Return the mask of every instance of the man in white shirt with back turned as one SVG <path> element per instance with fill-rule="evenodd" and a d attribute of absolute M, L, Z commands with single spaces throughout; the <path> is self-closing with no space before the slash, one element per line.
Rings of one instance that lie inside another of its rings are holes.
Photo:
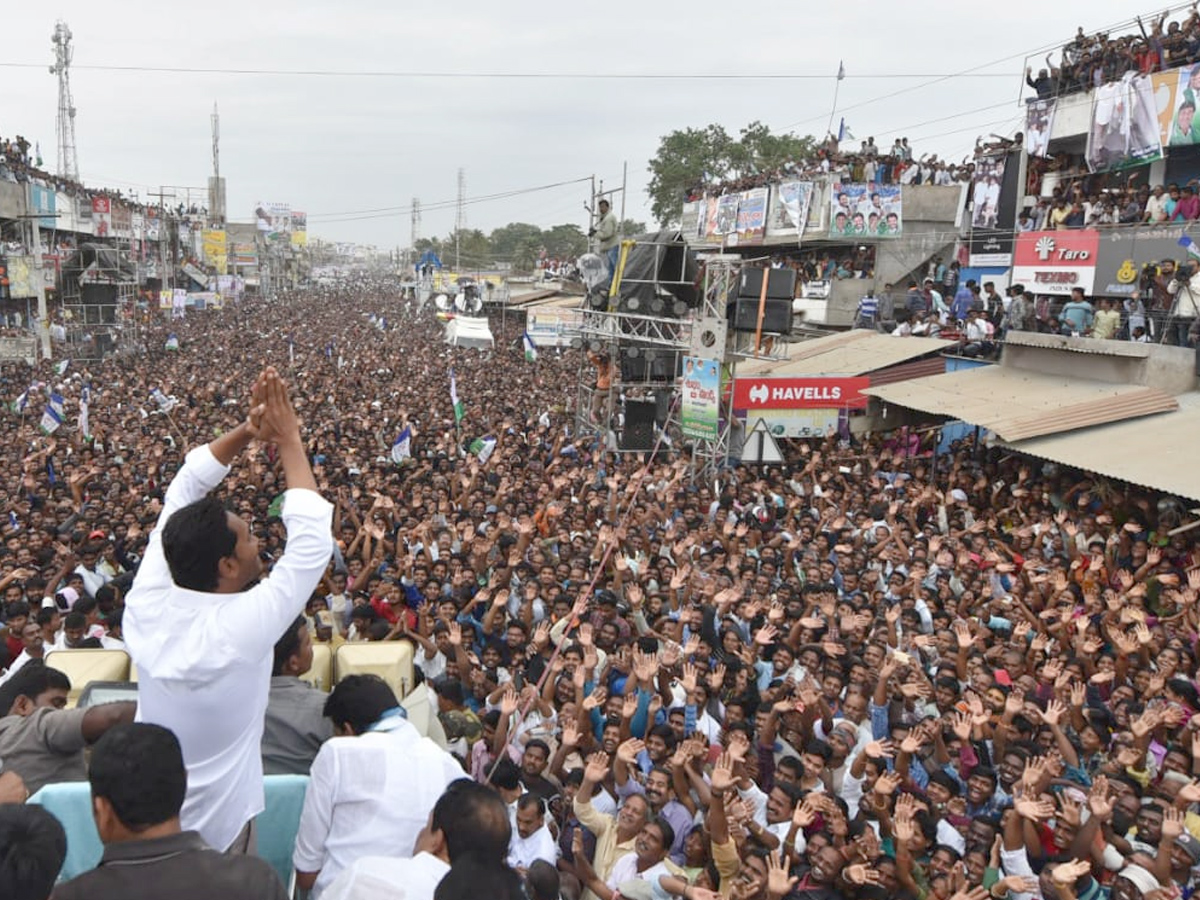
<path fill-rule="evenodd" d="M 260 750 L 275 642 L 304 608 L 332 556 L 331 505 L 318 494 L 294 409 L 277 371 L 267 367 L 254 384 L 248 419 L 203 447 L 193 449 L 166 492 L 163 509 L 126 602 L 123 633 L 139 675 L 139 720 L 166 726 L 178 737 L 188 771 L 188 790 L 181 814 L 182 828 L 199 832 L 209 846 L 231 852 L 254 851 L 253 819 L 265 808 Z M 246 523 L 208 494 L 224 479 L 235 456 L 254 440 L 276 443 L 287 485 L 282 514 L 288 536 L 285 553 L 264 580 L 257 542 Z"/>
<path fill-rule="evenodd" d="M 298 888 L 312 891 L 312 900 L 318 900 L 338 875 L 362 857 L 405 853 L 411 855 L 431 812 L 447 787 L 467 775 L 455 758 L 415 730 L 389 685 L 375 675 L 349 675 L 335 686 L 324 706 L 325 715 L 333 722 L 335 736 L 323 744 L 313 762 L 298 829 L 293 859 Z"/>

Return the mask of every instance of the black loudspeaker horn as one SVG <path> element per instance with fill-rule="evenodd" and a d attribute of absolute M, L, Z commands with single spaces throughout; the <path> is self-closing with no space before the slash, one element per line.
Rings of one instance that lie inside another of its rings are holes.
<path fill-rule="evenodd" d="M 621 441 L 621 449 L 631 451 L 651 451 L 654 446 L 654 426 L 658 404 L 652 400 L 626 400 L 624 426 Z"/>

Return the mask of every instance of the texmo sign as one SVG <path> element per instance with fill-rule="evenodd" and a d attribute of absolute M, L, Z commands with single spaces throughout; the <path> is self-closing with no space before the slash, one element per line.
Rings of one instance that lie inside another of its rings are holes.
<path fill-rule="evenodd" d="M 735 411 L 865 408 L 868 398 L 860 392 L 870 386 L 869 377 L 848 377 L 738 378 L 734 386 L 734 407 Z"/>
<path fill-rule="evenodd" d="M 1082 288 L 1087 295 L 1092 293 L 1095 277 L 1095 269 L 1099 246 L 1099 233 L 1091 230 L 1051 231 L 1029 232 L 1018 235 L 1014 256 L 1012 283 L 1024 285 L 1026 293 L 1060 295 L 1069 295 L 1074 288 Z"/>

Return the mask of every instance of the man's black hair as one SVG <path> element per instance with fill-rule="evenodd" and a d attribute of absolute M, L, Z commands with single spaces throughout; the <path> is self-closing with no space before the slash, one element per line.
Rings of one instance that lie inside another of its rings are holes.
<path fill-rule="evenodd" d="M 27 617 L 30 615 L 30 606 L 28 602 L 21 600 L 17 600 L 8 604 L 6 608 L 6 619 L 9 620 L 22 616 Z"/>
<path fill-rule="evenodd" d="M 561 885 L 557 869 L 545 860 L 537 859 L 527 869 L 525 878 L 530 900 L 559 900 Z"/>
<path fill-rule="evenodd" d="M 506 755 L 500 758 L 493 771 L 491 781 L 492 785 L 498 789 L 511 791 L 520 789 L 520 770 L 514 761 Z"/>
<path fill-rule="evenodd" d="M 56 607 L 44 607 L 37 611 L 36 621 L 39 626 L 44 626 L 50 623 L 59 611 Z"/>
<path fill-rule="evenodd" d="M 652 818 L 650 823 L 657 827 L 662 835 L 663 839 L 664 855 L 669 854 L 675 839 L 675 832 L 673 826 L 662 816 L 657 816 Z"/>
<path fill-rule="evenodd" d="M 162 548 L 174 582 L 181 588 L 202 592 L 214 592 L 218 585 L 218 565 L 221 559 L 231 556 L 237 543 L 237 536 L 228 524 L 228 515 L 224 506 L 216 497 L 210 495 L 180 509 L 169 518 L 163 529 Z"/>
<path fill-rule="evenodd" d="M 469 857 L 456 865 L 452 865 L 449 872 L 440 881 L 433 894 L 434 900 L 476 900 L 481 894 L 481 886 L 486 886 L 486 894 L 490 900 L 528 900 L 523 883 L 515 870 L 503 863 L 483 864 Z"/>
<path fill-rule="evenodd" d="M 398 707 L 399 703 L 392 688 L 379 676 L 359 674 L 347 676 L 335 685 L 324 706 L 323 714 L 339 727 L 351 726 L 355 734 L 362 734 L 388 710 Z"/>
<path fill-rule="evenodd" d="M 431 825 L 433 830 L 443 832 L 450 864 L 455 865 L 467 858 L 494 865 L 502 865 L 508 853 L 512 828 L 506 805 L 498 793 L 468 778 L 453 781 L 437 801 L 432 812 Z"/>
<path fill-rule="evenodd" d="M 540 816 L 544 816 L 545 812 L 545 803 L 541 797 L 530 792 L 526 792 L 519 798 L 517 803 L 518 809 L 527 809 L 534 808 Z"/>
<path fill-rule="evenodd" d="M 274 651 L 272 671 L 272 676 L 280 676 L 288 660 L 298 652 L 300 647 L 300 630 L 308 627 L 305 619 L 301 614 L 287 628 L 274 646 Z"/>
<path fill-rule="evenodd" d="M 85 616 L 97 609 L 98 605 L 96 600 L 91 597 L 83 596 L 78 598 L 72 609 L 72 613 L 78 613 Z"/>
<path fill-rule="evenodd" d="M 87 625 L 86 617 L 83 613 L 73 610 L 64 617 L 63 624 L 64 629 L 85 629 Z"/>
<path fill-rule="evenodd" d="M 169 729 L 149 723 L 127 723 L 111 727 L 93 747 L 89 767 L 89 780 L 93 797 L 101 797 L 109 801 L 117 818 L 123 826 L 136 833 L 178 817 L 186 795 L 187 774 L 179 741 Z"/>
<path fill-rule="evenodd" d="M 524 750 L 536 747 L 542 749 L 548 761 L 552 755 L 549 745 L 543 740 L 535 738 L 526 742 Z"/>
<path fill-rule="evenodd" d="M 39 805 L 3 804 L 0 808 L 0 882 L 4 889 L 4 897 L 8 900 L 45 900 L 49 897 L 66 856 L 67 843 L 64 828 L 57 818 Z"/>
<path fill-rule="evenodd" d="M 7 716 L 19 697 L 24 696 L 32 700 L 51 689 L 71 690 L 71 683 L 69 677 L 61 671 L 46 666 L 43 661 L 34 659 L 24 664 L 13 677 L 0 688 L 0 716 Z"/>

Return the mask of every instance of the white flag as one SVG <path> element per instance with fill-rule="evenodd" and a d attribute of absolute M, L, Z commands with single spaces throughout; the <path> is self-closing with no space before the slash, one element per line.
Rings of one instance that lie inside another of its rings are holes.
<path fill-rule="evenodd" d="M 398 465 L 402 463 L 404 459 L 411 457 L 411 431 L 410 427 L 406 425 L 397 438 L 393 445 L 391 452 L 393 461 Z"/>

